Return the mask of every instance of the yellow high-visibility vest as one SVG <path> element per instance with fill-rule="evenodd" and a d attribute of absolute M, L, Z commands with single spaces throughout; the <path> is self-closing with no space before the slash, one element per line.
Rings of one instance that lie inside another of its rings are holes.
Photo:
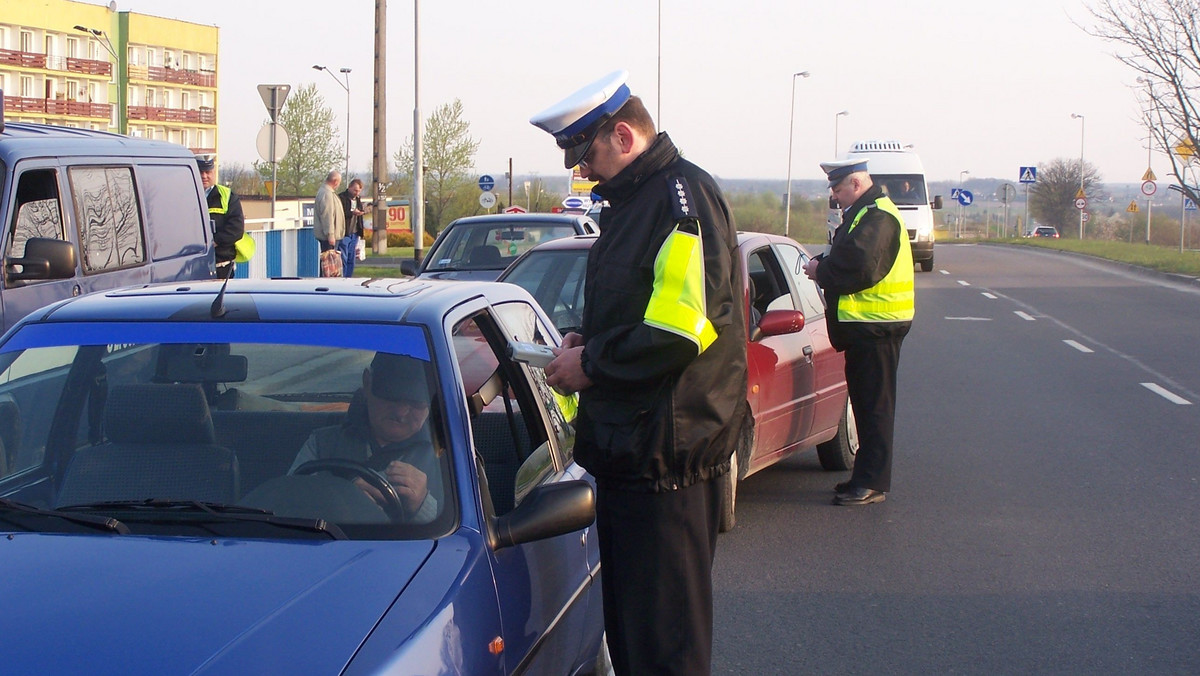
<path fill-rule="evenodd" d="M 220 199 L 220 206 L 209 206 L 209 214 L 223 214 L 227 213 L 230 201 L 231 189 L 223 185 L 218 184 L 213 187 L 218 192 Z"/>
<path fill-rule="evenodd" d="M 915 313 L 914 271 L 910 244 L 901 215 L 893 202 L 885 195 L 875 201 L 874 206 L 896 218 L 900 249 L 891 268 L 885 277 L 872 287 L 856 293 L 838 297 L 837 317 L 840 322 L 886 322 L 911 321 Z M 870 207 L 859 211 L 847 232 L 852 232 Z"/>
<path fill-rule="evenodd" d="M 702 238 L 697 224 L 696 233 L 685 232 L 677 225 L 661 247 L 655 260 L 653 290 L 643 318 L 645 324 L 679 335 L 695 343 L 700 354 L 717 338 L 717 333 L 706 315 L 706 304 Z"/>

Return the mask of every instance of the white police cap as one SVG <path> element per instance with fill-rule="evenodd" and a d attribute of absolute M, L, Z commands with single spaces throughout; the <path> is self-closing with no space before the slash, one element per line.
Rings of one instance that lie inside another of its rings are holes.
<path fill-rule="evenodd" d="M 612 73 L 586 86 L 531 118 L 530 123 L 554 135 L 558 146 L 565 151 L 565 168 L 575 167 L 587 152 L 599 130 L 630 98 L 630 91 L 626 83 L 629 71 L 621 70 Z"/>
<path fill-rule="evenodd" d="M 852 158 L 850 159 L 843 159 L 820 163 L 821 168 L 826 174 L 829 182 L 828 187 L 833 188 L 843 179 L 847 176 L 853 173 L 867 171 L 868 159 Z"/>

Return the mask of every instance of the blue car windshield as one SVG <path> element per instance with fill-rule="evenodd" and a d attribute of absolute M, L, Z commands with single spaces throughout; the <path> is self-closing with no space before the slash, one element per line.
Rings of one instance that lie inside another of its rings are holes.
<path fill-rule="evenodd" d="M 491 221 L 486 223 L 452 225 L 428 256 L 427 270 L 502 270 L 520 255 L 541 243 L 577 234 L 571 224 L 549 224 L 514 221 L 510 222 Z"/>
<path fill-rule="evenodd" d="M 445 441 L 443 403 L 425 329 L 417 326 L 321 323 L 84 322 L 25 326 L 0 349 L 0 497 L 40 509 L 117 519 L 135 534 L 288 538 L 421 539 L 445 535 L 455 521 L 452 478 Z M 402 464 L 404 480 L 394 483 L 386 476 Z"/>

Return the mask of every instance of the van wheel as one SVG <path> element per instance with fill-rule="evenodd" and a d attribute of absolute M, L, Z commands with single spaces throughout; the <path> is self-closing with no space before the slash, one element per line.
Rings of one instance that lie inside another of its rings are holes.
<path fill-rule="evenodd" d="M 859 443 L 853 408 L 847 396 L 845 410 L 838 426 L 837 432 L 834 438 L 817 446 L 818 456 L 822 468 L 827 471 L 842 471 L 851 470 L 859 447 Z"/>
<path fill-rule="evenodd" d="M 926 260 L 922 260 L 920 263 L 921 269 L 924 272 L 931 272 L 934 267 L 934 261 L 932 257 Z"/>

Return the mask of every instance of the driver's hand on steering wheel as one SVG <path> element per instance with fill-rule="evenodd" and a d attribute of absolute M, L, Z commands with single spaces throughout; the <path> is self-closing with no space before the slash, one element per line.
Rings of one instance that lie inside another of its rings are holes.
<path fill-rule="evenodd" d="M 427 495 L 427 478 L 426 474 L 410 464 L 399 461 L 392 461 L 385 470 L 384 475 L 393 486 L 408 514 L 416 514 Z M 381 493 L 361 478 L 356 478 L 353 483 L 372 498 L 377 504 L 386 505 L 387 501 Z"/>

